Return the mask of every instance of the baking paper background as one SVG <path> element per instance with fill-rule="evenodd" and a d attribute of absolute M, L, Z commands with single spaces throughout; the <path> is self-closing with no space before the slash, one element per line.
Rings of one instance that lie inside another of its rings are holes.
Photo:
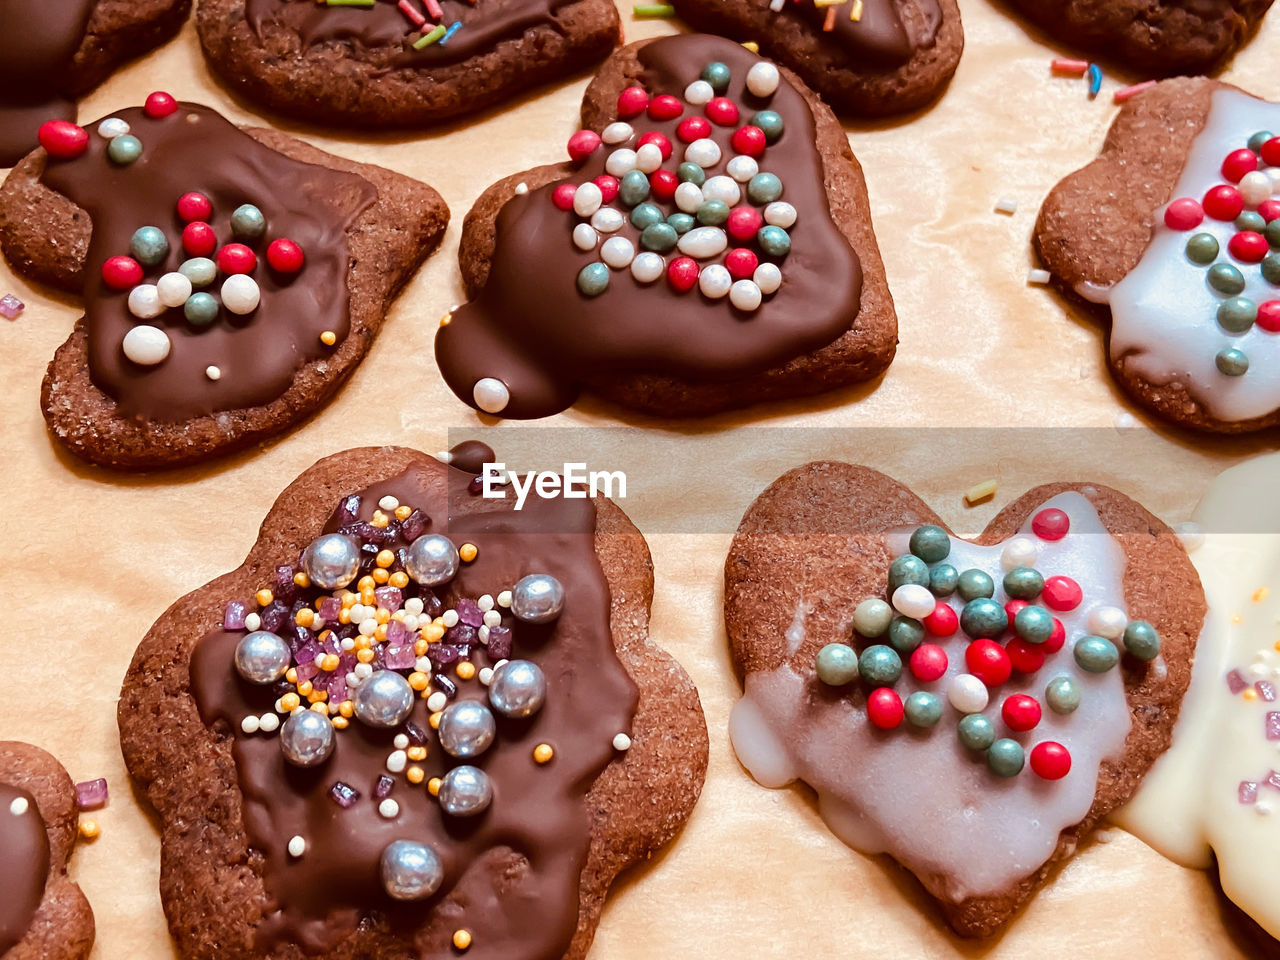
<path fill-rule="evenodd" d="M 721 569 L 734 524 L 755 494 L 782 471 L 812 458 L 835 457 L 877 465 L 915 488 L 961 531 L 973 532 L 1028 486 L 1053 479 L 1088 478 L 1117 485 L 1171 522 L 1186 519 L 1210 478 L 1229 463 L 1274 446 L 1274 439 L 1216 441 L 1155 428 L 1129 407 L 1108 376 L 1098 329 L 1047 289 L 1027 285 L 1030 233 L 1039 203 L 1056 180 L 1093 157 L 1114 114 L 1110 92 L 1133 79 L 1109 76 L 1097 101 L 1088 101 L 1083 80 L 1051 77 L 1047 64 L 1058 48 L 985 0 L 961 0 L 968 47 L 951 88 L 934 108 L 892 123 L 848 126 L 853 146 L 866 171 L 876 227 L 900 321 L 899 355 L 883 381 L 818 398 L 694 422 L 649 422 L 590 400 L 553 419 L 496 430 L 447 391 L 433 366 L 432 339 L 439 317 L 461 298 L 455 253 L 461 222 L 473 199 L 492 181 L 520 169 L 562 159 L 587 75 L 473 120 L 427 135 L 335 137 L 277 122 L 327 150 L 418 176 L 443 192 L 454 218 L 443 246 L 402 295 L 370 355 L 339 397 L 305 425 L 264 448 L 196 469 L 129 477 L 88 468 L 61 453 L 47 437 L 37 401 L 45 365 L 80 313 L 76 302 L 19 280 L 0 265 L 0 285 L 29 304 L 17 322 L 0 320 L 0 398 L 4 444 L 0 466 L 0 546 L 8 573 L 0 736 L 38 743 L 56 754 L 75 779 L 108 777 L 112 803 L 96 815 L 103 835 L 77 852 L 71 869 L 94 905 L 98 927 L 95 959 L 172 957 L 157 890 L 159 846 L 155 825 L 131 791 L 119 752 L 114 712 L 121 680 L 140 636 L 174 599 L 240 563 L 276 493 L 317 458 L 353 445 L 400 443 L 435 452 L 466 436 L 481 435 L 516 465 L 558 468 L 561 457 L 630 472 L 626 508 L 648 536 L 657 569 L 652 633 L 681 660 L 699 687 L 711 732 L 711 764 L 701 803 L 676 844 L 618 884 L 597 933 L 593 958 L 858 956 L 1019 958 L 1066 951 L 1075 956 L 1237 957 L 1258 954 L 1223 912 L 1207 876 L 1175 866 L 1118 829 L 1074 859 L 1000 938 L 976 945 L 950 937 L 906 873 L 839 845 L 822 825 L 806 790 L 764 791 L 737 765 L 726 736 L 727 713 L 740 691 L 729 667 L 720 615 Z M 116 75 L 81 104 L 81 121 L 95 120 L 157 88 L 212 105 L 239 122 L 273 123 L 220 89 L 207 72 L 190 23 L 178 39 Z M 1275 13 L 1224 77 L 1269 98 L 1280 97 L 1280 14 Z M 959 493 L 992 476 L 1001 483 L 993 502 L 968 510 Z M 674 31 L 672 22 L 634 22 L 627 4 L 623 20 L 627 39 Z M 1001 197 L 1018 202 L 1013 217 L 993 212 Z"/>

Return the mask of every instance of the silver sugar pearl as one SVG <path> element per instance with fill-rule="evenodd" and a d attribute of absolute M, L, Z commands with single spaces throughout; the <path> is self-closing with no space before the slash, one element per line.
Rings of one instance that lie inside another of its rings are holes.
<path fill-rule="evenodd" d="M 325 716 L 311 710 L 299 710 L 291 714 L 280 730 L 280 745 L 285 758 L 289 763 L 304 767 L 317 766 L 329 758 L 334 749 L 336 736 L 332 722 Z"/>
<path fill-rule="evenodd" d="M 453 757 L 470 758 L 482 754 L 493 742 L 496 730 L 496 724 L 492 713 L 485 705 L 477 701 L 465 701 L 451 704 L 441 714 L 437 732 L 442 748 Z"/>
<path fill-rule="evenodd" d="M 406 679 L 398 673 L 388 670 L 379 670 L 358 685 L 352 696 L 356 718 L 369 726 L 381 728 L 394 728 L 406 720 L 412 711 L 414 692 Z"/>
<path fill-rule="evenodd" d="M 313 586 L 326 590 L 333 590 L 347 586 L 358 575 L 360 559 L 359 545 L 351 537 L 335 533 L 324 535 L 311 542 L 303 551 L 300 561 Z"/>
<path fill-rule="evenodd" d="M 235 666 L 240 675 L 249 682 L 262 685 L 274 683 L 282 678 L 290 667 L 292 656 L 290 648 L 282 638 L 273 633 L 259 630 L 247 634 L 237 644 L 234 655 Z"/>
<path fill-rule="evenodd" d="M 493 671 L 489 687 L 489 701 L 497 712 L 509 718 L 526 718 L 540 710 L 545 703 L 547 686 L 543 672 L 535 663 L 525 660 L 513 660 L 504 663 Z"/>
<path fill-rule="evenodd" d="M 548 574 L 533 574 L 525 577 L 516 583 L 512 590 L 511 611 L 518 619 L 532 623 L 547 623 L 560 616 L 564 605 L 564 589 L 559 580 Z"/>
<path fill-rule="evenodd" d="M 460 561 L 458 550 L 450 539 L 440 534 L 424 534 L 412 542 L 407 551 L 405 561 L 406 572 L 418 583 L 430 587 L 439 586 L 449 582 L 456 576 Z"/>
<path fill-rule="evenodd" d="M 439 857 L 431 847 L 419 842 L 408 840 L 395 840 L 385 847 L 380 858 L 380 872 L 383 885 L 388 895 L 396 900 L 405 901 L 421 900 L 431 896 L 440 886 L 444 877 L 444 867 Z"/>
<path fill-rule="evenodd" d="M 438 798 L 444 812 L 454 816 L 464 817 L 479 814 L 487 808 L 492 800 L 492 788 L 488 775 L 482 770 L 474 766 L 462 765 L 449 771 L 442 780 L 439 791 Z"/>

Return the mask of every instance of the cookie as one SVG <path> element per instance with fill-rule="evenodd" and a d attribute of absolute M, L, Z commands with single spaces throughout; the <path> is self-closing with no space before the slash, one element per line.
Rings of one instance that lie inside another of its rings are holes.
<path fill-rule="evenodd" d="M 395 296 L 442 238 L 449 210 L 433 188 L 391 171 L 329 155 L 276 131 L 237 128 L 211 109 L 156 93 L 140 108 L 127 107 L 84 132 L 67 124 L 56 147 L 66 158 L 35 151 L 11 172 L 0 191 L 0 246 L 15 271 L 83 297 L 87 313 L 55 354 L 44 381 L 41 402 L 51 433 L 72 454 L 117 469 L 175 466 L 200 461 L 260 442 L 304 419 L 332 396 L 369 349 Z"/>
<path fill-rule="evenodd" d="M 77 818 L 76 793 L 68 774 L 54 758 L 37 747 L 14 741 L 0 741 L 0 868 L 0 956 L 7 960 L 85 960 L 92 947 L 95 929 L 92 909 L 78 886 L 67 875 L 67 865 L 74 848 Z"/>
<path fill-rule="evenodd" d="M 1106 4 L 1077 0 L 1010 0 L 1013 6 L 1055 40 L 1084 52 L 1108 58 L 1124 69 L 1154 76 L 1207 73 L 1220 67 L 1247 42 L 1270 7 L 1273 0 L 1199 0 L 1194 4 L 1171 0 L 1109 0 Z"/>
<path fill-rule="evenodd" d="M 488 413 L 514 418 L 543 417 L 567 408 L 584 388 L 631 409 L 666 416 L 702 415 L 768 400 L 814 394 L 877 376 L 889 365 L 896 347 L 896 318 L 872 228 L 863 175 L 834 116 L 795 76 L 721 37 L 685 35 L 635 43 L 613 54 L 585 92 L 581 130 L 569 140 L 570 162 L 540 167 L 499 180 L 481 196 L 464 221 L 459 257 L 469 302 L 448 315 L 436 339 L 436 361 L 447 383 L 462 400 Z"/>
<path fill-rule="evenodd" d="M 280 494 L 243 566 L 175 602 L 142 640 L 124 682 L 119 711 L 121 743 L 128 768 L 161 820 L 161 893 L 178 951 L 184 959 L 309 955 L 415 957 L 465 951 L 470 958 L 583 957 L 590 943 L 609 887 L 621 869 L 647 858 L 678 831 L 697 800 L 707 765 L 707 736 L 697 693 L 682 669 L 647 637 L 653 571 L 645 541 L 619 508 L 606 499 L 530 499 L 516 512 L 512 499 L 487 499 L 473 482 L 478 465 L 459 451 L 452 467 L 404 447 L 353 449 L 318 462 Z"/>
<path fill-rule="evenodd" d="M 1219 433 L 1253 432 L 1280 423 L 1280 155 L 1280 107 L 1204 77 L 1161 81 L 1122 106 L 1097 159 L 1057 184 L 1044 202 L 1034 232 L 1035 248 L 1059 288 L 1111 314 L 1108 353 L 1112 374 L 1133 400 L 1159 417 L 1179 426 Z"/>
<path fill-rule="evenodd" d="M 958 934 L 977 937 L 995 934 L 1088 836 L 1100 819 L 1131 797 L 1153 760 L 1168 747 L 1206 608 L 1201 584 L 1177 536 L 1139 504 L 1104 486 L 1056 482 L 1035 488 L 1002 510 L 973 543 L 951 536 L 930 508 L 899 483 L 869 468 L 820 461 L 792 470 L 763 492 L 744 515 L 726 560 L 724 609 L 731 654 L 746 689 L 731 715 L 730 734 L 739 760 L 766 787 L 802 780 L 817 792 L 822 816 L 838 837 L 863 852 L 887 854 L 916 876 Z"/>
<path fill-rule="evenodd" d="M 904 113 L 925 106 L 939 96 L 956 70 L 965 42 L 956 0 L 846 0 L 820 5 L 812 0 L 672 0 L 678 15 L 696 29 L 758 44 L 761 52 L 793 71 L 843 116 L 878 117 Z"/>
<path fill-rule="evenodd" d="M 37 129 L 47 119 L 75 120 L 75 99 L 97 86 L 123 62 L 157 46 L 177 33 L 191 8 L 188 0 L 54 0 L 41 5 L 8 3 L 0 14 L 0 125 L 0 166 L 11 167 L 37 145 Z"/>
<path fill-rule="evenodd" d="M 540 84 L 564 77 L 603 59 L 622 39 L 618 10 L 610 0 L 382 0 L 343 6 L 317 5 L 309 0 L 201 0 L 197 7 L 198 35 L 211 68 L 235 93 L 282 114 L 330 126 L 393 128 L 425 125 L 481 109 L 523 94 Z"/>

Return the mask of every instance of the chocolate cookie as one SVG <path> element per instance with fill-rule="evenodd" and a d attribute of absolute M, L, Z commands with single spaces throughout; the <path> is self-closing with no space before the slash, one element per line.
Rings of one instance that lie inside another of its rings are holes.
<path fill-rule="evenodd" d="M 54 437 L 80 458 L 118 469 L 180 465 L 252 445 L 302 420 L 329 399 L 367 352 L 394 297 L 440 240 L 447 224 L 448 209 L 433 188 L 390 171 L 333 157 L 276 131 L 238 129 L 209 108 L 153 93 L 145 107 L 124 109 L 96 125 L 93 135 L 69 124 L 53 125 L 48 138 L 60 157 L 37 150 L 12 171 L 0 192 L 0 247 L 16 271 L 84 297 L 87 313 L 55 355 L 44 381 L 41 404 Z"/>
<path fill-rule="evenodd" d="M 956 0 L 838 0 L 820 5 L 812 0 L 672 0 L 678 14 L 696 29 L 758 44 L 763 53 L 791 69 L 841 114 L 862 117 L 877 117 L 903 113 L 924 106 L 940 94 L 956 70 L 965 42 Z"/>
<path fill-rule="evenodd" d="M 51 0 L 47 3 L 5 3 L 0 15 L 0 166 L 11 167 L 37 145 L 37 128 L 48 119 L 74 120 L 76 113 L 74 99 L 100 84 L 119 64 L 157 46 L 176 34 L 190 10 L 190 0 Z"/>
<path fill-rule="evenodd" d="M 957 932 L 967 937 L 997 932 L 1086 838 L 1101 818 L 1130 798 L 1153 760 L 1168 747 L 1206 609 L 1200 582 L 1176 534 L 1137 503 L 1102 485 L 1055 483 L 1037 487 L 1006 507 L 973 543 L 952 537 L 929 507 L 899 483 L 869 468 L 820 461 L 792 470 L 763 492 L 743 517 L 726 562 L 725 617 L 732 657 L 746 688 L 730 719 L 736 755 L 759 782 L 773 788 L 801 779 L 818 792 L 821 814 L 838 837 L 866 853 L 886 853 L 916 876 Z"/>
<path fill-rule="evenodd" d="M 540 167 L 502 179 L 482 195 L 465 220 L 459 258 L 470 301 L 447 317 L 435 340 L 438 365 L 454 393 L 480 410 L 513 418 L 545 417 L 569 406 L 583 387 L 627 407 L 666 416 L 701 415 L 772 399 L 813 394 L 877 376 L 889 365 L 896 347 L 896 318 L 872 228 L 863 175 L 832 112 L 789 72 L 720 37 L 685 35 L 631 44 L 613 55 L 585 92 L 581 130 L 569 140 L 570 163 Z"/>
<path fill-rule="evenodd" d="M 1179 0 L 1107 0 L 1106 4 L 1087 0 L 1009 0 L 1017 9 L 1056 40 L 1089 53 L 1109 58 L 1125 69 L 1158 76 L 1206 73 L 1219 67 L 1247 42 L 1272 4 L 1272 0 L 1196 0 L 1195 4 Z"/>
<path fill-rule="evenodd" d="M 67 876 L 67 865 L 74 848 L 78 813 L 74 787 L 66 772 L 54 758 L 37 747 L 14 741 L 0 741 L 0 956 L 7 960 L 85 960 L 92 946 L 95 932 L 93 912 L 79 887 Z"/>
<path fill-rule="evenodd" d="M 451 467 L 410 449 L 387 447 L 350 450 L 319 462 L 280 494 L 243 566 L 176 602 L 144 637 L 126 677 L 118 714 L 127 767 L 161 817 L 161 893 L 178 950 L 185 958 L 294 956 L 410 958 L 465 951 L 473 958 L 581 958 L 588 950 L 610 883 L 623 868 L 647 858 L 678 831 L 698 798 L 707 762 L 707 737 L 697 693 L 682 668 L 647 638 L 653 570 L 645 542 L 620 509 L 607 500 L 530 498 L 518 512 L 511 499 L 486 499 L 472 482 L 480 459 L 457 451 Z"/>
<path fill-rule="evenodd" d="M 1096 160 L 1057 184 L 1044 203 L 1034 233 L 1034 246 L 1059 287 L 1110 313 L 1109 360 L 1113 375 L 1133 399 L 1162 418 L 1182 426 L 1223 433 L 1243 433 L 1280 424 L 1280 152 L 1280 107 L 1208 78 L 1181 78 L 1162 82 L 1136 96 L 1122 107 Z"/>
<path fill-rule="evenodd" d="M 618 11 L 611 0 L 374 0 L 352 5 L 328 6 L 307 0 L 200 0 L 196 21 L 202 46 L 213 70 L 238 94 L 281 113 L 330 126 L 381 127 L 420 126 L 483 108 L 527 92 L 532 87 L 570 74 L 602 59 L 621 41 Z"/>

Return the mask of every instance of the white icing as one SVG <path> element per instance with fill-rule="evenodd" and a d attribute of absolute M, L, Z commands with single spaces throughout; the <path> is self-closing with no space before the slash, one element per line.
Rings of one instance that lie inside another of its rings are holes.
<path fill-rule="evenodd" d="M 1234 467 L 1215 480 L 1194 515 L 1202 542 L 1191 555 L 1206 589 L 1210 610 L 1197 650 L 1191 688 L 1183 702 L 1171 749 L 1157 761 L 1136 798 L 1115 816 L 1116 821 L 1167 856 L 1187 866 L 1207 868 L 1215 851 L 1223 891 L 1272 935 L 1280 937 L 1280 900 L 1275 893 L 1280 874 L 1280 822 L 1263 812 L 1280 803 L 1280 791 L 1259 785 L 1256 805 L 1240 804 L 1237 794 L 1241 781 L 1260 782 L 1280 766 L 1278 743 L 1264 739 L 1264 714 L 1280 709 L 1280 704 L 1230 694 L 1225 678 L 1230 669 L 1239 669 L 1246 681 L 1268 680 L 1280 687 L 1280 655 L 1273 646 L 1280 635 L 1280 500 L 1280 454 L 1271 454 Z"/>
<path fill-rule="evenodd" d="M 1119 670 L 1090 675 L 1076 667 L 1071 651 L 1095 606 L 1123 606 L 1122 581 L 1125 554 L 1101 524 L 1092 505 L 1078 493 L 1063 493 L 1044 504 L 1065 510 L 1071 520 L 1071 533 L 1056 544 L 1033 536 L 1029 518 L 1022 532 L 1039 550 L 1038 568 L 1043 574 L 1071 576 L 1082 586 L 1085 601 L 1074 611 L 1060 616 L 1067 630 L 1068 643 L 1029 679 L 1018 675 L 996 690 L 986 711 L 1001 736 L 1011 736 L 1027 748 L 1049 738 L 1065 744 L 1073 758 L 1072 772 L 1058 782 L 1043 781 L 1028 769 L 1004 781 L 959 743 L 955 728 L 960 714 L 945 705 L 942 720 L 928 732 L 906 726 L 885 733 L 871 727 L 861 706 L 855 708 L 848 698 L 809 697 L 818 680 L 807 681 L 787 666 L 747 675 L 744 696 L 731 713 L 730 735 L 739 760 L 762 785 L 776 788 L 799 778 L 817 790 L 822 817 L 840 839 L 867 853 L 887 852 L 912 871 L 934 895 L 954 901 L 997 892 L 1036 870 L 1053 853 L 1060 831 L 1082 819 L 1092 804 L 1100 761 L 1120 754 L 1131 723 Z M 1042 702 L 1046 683 L 1066 673 L 1081 685 L 1081 708 L 1064 718 L 1045 708 L 1041 724 L 1029 733 L 1012 734 L 999 718 L 1000 706 L 1008 695 L 1027 692 Z M 1002 544 L 982 548 L 954 537 L 947 561 L 959 570 L 977 566 L 1002 581 Z M 950 658 L 947 674 L 937 682 L 919 685 L 906 670 L 895 688 L 903 698 L 918 688 L 944 695 L 950 678 L 964 671 L 965 636 L 961 632 L 941 643 Z M 888 535 L 889 544 L 905 544 L 905 533 Z M 823 638 L 823 642 L 846 640 L 846 635 Z"/>
<path fill-rule="evenodd" d="M 1228 297 L 1213 290 L 1207 283 L 1207 269 L 1187 260 L 1184 245 L 1194 233 L 1212 233 L 1222 248 L 1217 262 L 1234 262 L 1247 280 L 1244 296 L 1257 303 L 1280 298 L 1280 290 L 1263 279 L 1258 265 L 1235 262 L 1226 252 L 1228 241 L 1236 231 L 1232 223 L 1207 219 L 1192 231 L 1176 231 L 1165 226 L 1161 209 L 1151 242 L 1135 269 L 1109 289 L 1095 287 L 1080 294 L 1091 299 L 1105 295 L 1113 316 L 1110 350 L 1113 361 L 1127 354 L 1126 369 L 1157 385 L 1184 378 L 1193 395 L 1217 418 L 1233 422 L 1261 416 L 1280 408 L 1280 336 L 1255 326 L 1243 335 L 1230 335 L 1216 323 L 1217 308 Z M 1214 92 L 1206 126 L 1194 140 L 1173 196 L 1201 199 L 1210 187 L 1223 183 L 1220 170 L 1227 153 L 1243 147 L 1254 133 L 1266 129 L 1280 130 L 1280 104 L 1269 103 L 1233 89 L 1219 88 Z M 1216 368 L 1216 354 L 1229 346 L 1243 350 L 1250 362 L 1246 375 L 1227 377 Z"/>

